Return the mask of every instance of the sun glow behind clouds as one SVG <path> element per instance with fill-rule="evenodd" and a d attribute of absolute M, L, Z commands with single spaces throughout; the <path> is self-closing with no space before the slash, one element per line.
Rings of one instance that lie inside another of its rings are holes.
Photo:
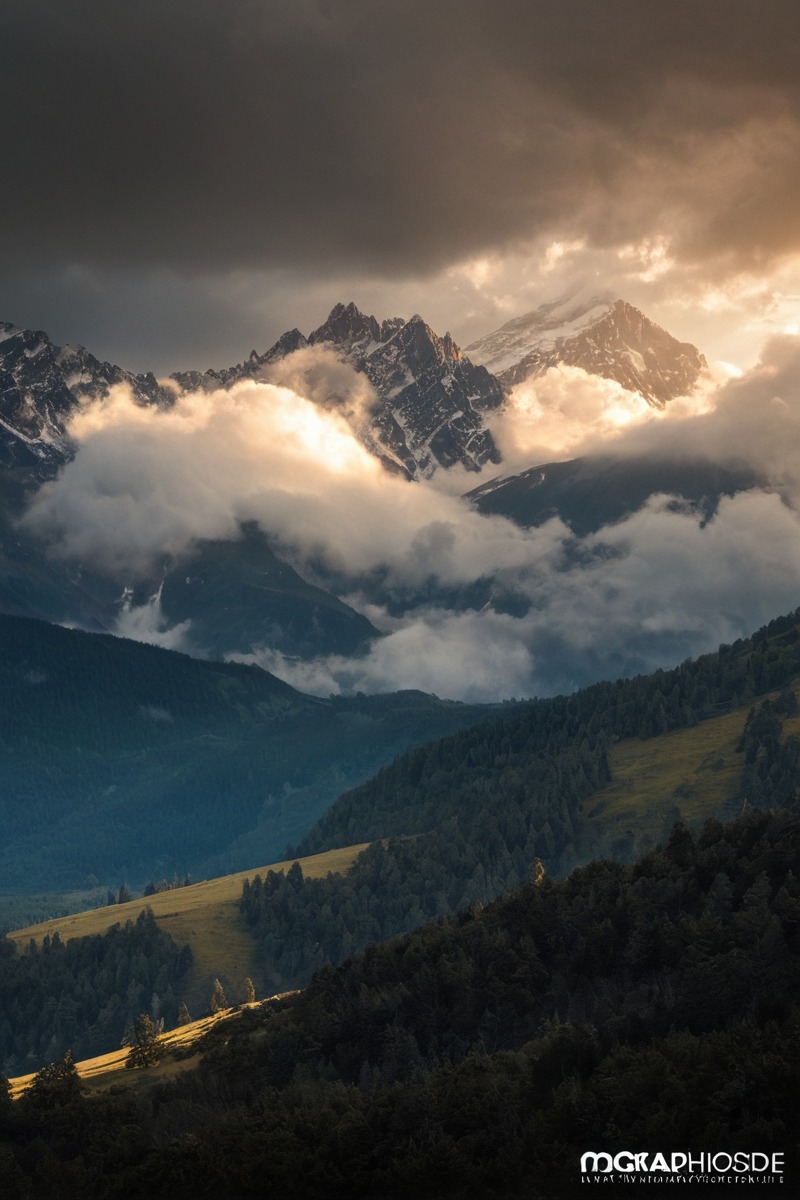
<path fill-rule="evenodd" d="M 565 241 L 554 241 L 547 246 L 541 260 L 541 271 L 545 274 L 549 274 L 566 259 L 585 249 L 587 240 L 582 238 Z"/>

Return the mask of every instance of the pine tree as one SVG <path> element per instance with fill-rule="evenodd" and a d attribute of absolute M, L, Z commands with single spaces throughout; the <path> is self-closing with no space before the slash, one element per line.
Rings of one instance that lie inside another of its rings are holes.
<path fill-rule="evenodd" d="M 124 1066 L 129 1069 L 154 1065 L 159 1062 L 163 1052 L 159 1039 L 159 1035 L 163 1028 L 163 1022 L 153 1020 L 147 1013 L 140 1013 L 133 1023 L 133 1037 L 123 1042 L 131 1047 Z"/>
<path fill-rule="evenodd" d="M 11 1092 L 9 1080 L 4 1074 L 0 1073 L 0 1131 L 2 1131 L 5 1119 L 9 1116 L 12 1110 Z"/>
<path fill-rule="evenodd" d="M 60 1061 L 51 1063 L 41 1069 L 35 1076 L 23 1095 L 26 1101 L 37 1108 L 50 1108 L 69 1103 L 81 1096 L 80 1082 L 72 1051 L 68 1050 Z"/>
<path fill-rule="evenodd" d="M 220 980 L 217 977 L 214 981 L 210 1003 L 210 1010 L 213 1015 L 228 1008 L 229 1004 Z"/>
<path fill-rule="evenodd" d="M 192 1019 L 185 1001 L 181 1001 L 178 1009 L 177 1022 L 178 1027 L 191 1023 Z"/>
<path fill-rule="evenodd" d="M 253 1003 L 256 999 L 256 995 L 254 986 L 250 977 L 247 977 L 244 982 L 244 1003 Z"/>

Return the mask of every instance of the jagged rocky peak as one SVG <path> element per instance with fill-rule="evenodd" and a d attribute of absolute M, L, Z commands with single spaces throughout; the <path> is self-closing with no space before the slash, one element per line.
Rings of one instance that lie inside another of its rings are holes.
<path fill-rule="evenodd" d="M 707 364 L 705 358 L 693 344 L 678 341 L 631 304 L 607 293 L 585 297 L 575 292 L 506 323 L 497 330 L 467 347 L 468 356 L 492 370 L 508 389 L 559 365 L 573 366 L 617 382 L 630 391 L 638 392 L 651 406 L 662 408 L 670 400 L 692 391 Z"/>
<path fill-rule="evenodd" d="M 707 363 L 705 358 L 693 344 L 679 341 L 625 300 L 616 300 L 610 310 L 593 325 L 583 330 L 562 348 L 562 359 L 565 363 L 617 381 L 625 388 L 639 393 L 654 407 L 663 408 L 668 401 L 692 391 Z"/>
<path fill-rule="evenodd" d="M 386 318 L 381 324 L 380 331 L 380 341 L 386 341 L 402 328 L 406 323 L 405 318 L 402 317 Z"/>
<path fill-rule="evenodd" d="M 388 318 L 379 323 L 375 316 L 362 313 L 354 303 L 337 304 L 322 325 L 309 334 L 306 344 L 328 343 L 345 352 L 351 361 L 360 355 L 369 357 L 390 341 L 394 349 L 410 357 L 420 366 L 461 361 L 461 352 L 449 333 L 438 336 L 418 313 L 407 319 L 400 317 Z M 298 347 L 288 342 L 292 334 L 285 334 L 260 361 L 264 361 L 280 349 L 287 353 Z"/>
<path fill-rule="evenodd" d="M 310 342 L 296 327 L 282 335 L 274 345 L 262 356 L 256 356 L 255 360 L 260 364 L 274 361 L 307 346 Z"/>
<path fill-rule="evenodd" d="M 464 358 L 449 333 L 439 337 L 420 316 L 388 318 L 379 323 L 376 317 L 362 313 L 353 302 L 336 304 L 325 322 L 304 339 L 294 331 L 280 339 L 266 354 L 232 370 L 255 375 L 259 368 L 286 356 L 304 344 L 326 345 L 357 371 L 367 376 L 379 399 L 369 421 L 357 431 L 362 441 L 387 467 L 411 478 L 430 475 L 439 468 L 459 464 L 476 471 L 487 461 L 499 462 L 499 454 L 481 413 L 498 406 L 503 400 L 503 386 L 482 367 L 477 367 Z"/>
<path fill-rule="evenodd" d="M 160 385 L 152 374 L 134 374 L 108 362 L 101 361 L 79 345 L 58 346 L 41 330 L 20 329 L 4 321 L 0 326 L 0 456 L 6 460 L 30 466 L 64 463 L 74 451 L 68 432 L 70 419 L 82 402 L 103 397 L 114 386 L 125 384 L 139 403 L 171 403 L 173 393 Z"/>
<path fill-rule="evenodd" d="M 346 304 L 339 303 L 333 308 L 326 321 L 309 335 L 308 342 L 313 345 L 322 342 L 331 342 L 341 346 L 350 347 L 360 343 L 381 340 L 381 329 L 376 319 L 361 312 L 354 303 Z"/>
<path fill-rule="evenodd" d="M 443 337 L 439 337 L 422 318 L 419 314 L 414 314 L 392 337 L 420 366 L 427 366 L 459 363 L 462 358 L 461 352 L 449 333 L 445 333 Z"/>
<path fill-rule="evenodd" d="M 466 351 L 472 361 L 484 365 L 490 371 L 499 376 L 520 363 L 533 351 L 553 350 L 557 345 L 593 324 L 607 314 L 615 304 L 615 297 L 610 293 L 593 294 L 587 297 L 580 291 L 569 293 L 555 300 L 542 304 L 534 310 L 509 320 L 496 330 L 467 346 Z"/>

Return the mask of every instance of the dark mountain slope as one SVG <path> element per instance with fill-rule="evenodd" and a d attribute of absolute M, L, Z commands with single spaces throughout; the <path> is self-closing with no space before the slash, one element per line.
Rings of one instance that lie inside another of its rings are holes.
<path fill-rule="evenodd" d="M 723 466 L 706 458 L 689 459 L 655 455 L 635 458 L 616 458 L 607 454 L 539 465 L 514 476 L 496 478 L 467 493 L 466 497 L 483 513 L 506 516 L 524 527 L 536 526 L 555 516 L 560 517 L 579 537 L 592 533 L 637 511 L 650 496 L 662 493 L 687 501 L 707 519 L 714 514 L 721 498 L 764 484 L 751 468 Z"/>
<path fill-rule="evenodd" d="M 277 648 L 289 657 L 312 658 L 320 654 L 356 654 L 381 635 L 366 618 L 331 593 L 309 583 L 273 551 L 266 536 L 254 521 L 241 525 L 241 536 L 234 540 L 204 540 L 196 542 L 186 553 L 170 563 L 160 581 L 154 580 L 135 589 L 135 600 L 144 604 L 157 586 L 161 613 L 170 626 L 191 622 L 185 638 L 195 652 L 214 658 L 236 653 L 248 653 L 259 647 Z"/>
<path fill-rule="evenodd" d="M 306 581 L 296 570 L 278 556 L 254 522 L 243 523 L 239 537 L 227 541 L 197 540 L 182 554 L 166 558 L 150 578 L 123 580 L 89 563 L 51 557 L 46 546 L 16 523 L 40 479 L 30 468 L 0 466 L 0 611 L 100 631 L 115 631 L 126 607 L 152 605 L 158 595 L 160 628 L 192 622 L 185 635 L 186 648 L 202 658 L 269 647 L 290 656 L 311 657 L 329 654 L 352 654 L 365 649 L 379 633 L 367 619 L 331 593 Z"/>
<path fill-rule="evenodd" d="M 120 639 L 68 630 L 21 618 L 0 616 L 0 819 L 4 832 L 0 863 L 6 890 L 51 891 L 84 884 L 90 875 L 103 882 L 139 884 L 175 872 L 218 873 L 281 856 L 287 841 L 296 840 L 351 780 L 366 777 L 400 751 L 445 730 L 476 721 L 485 710 L 441 701 L 415 693 L 326 701 L 304 696 L 258 668 L 198 661 L 179 654 Z"/>

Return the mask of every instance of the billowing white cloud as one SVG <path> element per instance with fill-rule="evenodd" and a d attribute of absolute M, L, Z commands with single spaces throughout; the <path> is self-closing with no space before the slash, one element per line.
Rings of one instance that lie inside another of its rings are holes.
<path fill-rule="evenodd" d="M 352 575 L 386 566 L 397 584 L 419 585 L 433 573 L 444 583 L 462 583 L 501 566 L 524 567 L 535 553 L 551 553 L 558 541 L 548 530 L 525 533 L 504 519 L 484 519 L 458 498 L 392 476 L 360 445 L 340 411 L 325 410 L 289 389 L 266 383 L 243 382 L 229 390 L 181 396 L 170 410 L 139 407 L 124 388 L 116 389 L 107 401 L 86 407 L 70 427 L 81 448 L 57 479 L 41 487 L 25 516 L 24 525 L 51 541 L 54 552 L 64 557 L 98 559 L 124 577 L 145 576 L 162 557 L 179 553 L 195 538 L 235 537 L 241 520 L 256 519 L 279 540 L 304 555 L 320 556 L 332 569 Z"/>
<path fill-rule="evenodd" d="M 315 352 L 283 367 L 281 382 L 247 382 L 226 391 L 178 397 L 172 409 L 142 409 L 122 390 L 82 411 L 72 428 L 80 447 L 74 461 L 35 497 L 25 521 L 63 556 L 102 562 L 128 583 L 200 538 L 236 537 L 241 520 L 256 519 L 300 568 L 312 559 L 384 633 L 365 657 L 294 662 L 265 647 L 250 656 L 300 688 L 320 693 L 416 687 L 453 697 L 485 700 L 570 689 L 593 679 L 665 666 L 745 634 L 800 600 L 800 519 L 793 503 L 800 490 L 796 450 L 800 440 L 800 342 L 789 335 L 770 342 L 758 367 L 659 417 L 614 385 L 570 370 L 549 373 L 527 392 L 517 394 L 500 424 L 514 467 L 600 446 L 617 454 L 704 455 L 718 462 L 748 464 L 765 485 L 723 500 L 711 520 L 668 497 L 654 496 L 638 513 L 581 539 L 557 519 L 527 531 L 500 517 L 484 517 L 448 490 L 453 478 L 412 485 L 386 473 L 360 445 L 352 428 L 373 400 L 363 381 L 347 368 Z M 118 631 L 165 645 L 191 647 L 191 627 L 166 627 L 155 595 L 148 605 L 124 611 Z M 338 399 L 325 408 L 300 393 Z"/>
<path fill-rule="evenodd" d="M 389 631 L 362 660 L 335 656 L 302 664 L 265 648 L 248 657 L 299 688 L 323 694 L 414 687 L 454 698 L 475 701 L 567 691 L 597 679 L 654 670 L 715 648 L 720 642 L 736 640 L 781 612 L 793 610 L 800 596 L 800 518 L 775 495 L 756 490 L 723 500 L 715 517 L 705 525 L 693 510 L 676 510 L 667 497 L 654 496 L 644 508 L 621 523 L 582 540 L 573 565 L 539 562 L 539 569 L 515 574 L 516 587 L 530 600 L 530 609 L 519 617 L 493 610 L 461 612 L 439 608 L 412 609 L 400 621 L 370 609 L 370 620 Z"/>
<path fill-rule="evenodd" d="M 268 382 L 287 388 L 315 405 L 344 417 L 355 433 L 363 423 L 368 422 L 379 402 L 376 394 L 366 375 L 356 371 L 339 357 L 333 349 L 323 344 L 305 346 L 264 368 L 264 377 Z"/>
<path fill-rule="evenodd" d="M 514 388 L 503 411 L 491 420 L 492 432 L 503 456 L 503 473 L 526 470 L 532 464 L 563 459 L 614 447 L 628 429 L 697 415 L 710 410 L 725 374 L 719 367 L 701 380 L 693 394 L 672 402 L 667 410 L 651 409 L 639 394 L 628 391 L 615 381 L 588 374 L 580 368 L 562 365 L 549 369 L 543 376 L 525 381 Z"/>
<path fill-rule="evenodd" d="M 114 389 L 107 400 L 85 407 L 70 427 L 81 448 L 57 479 L 40 488 L 26 515 L 24 525 L 51 540 L 54 552 L 66 557 L 97 559 L 124 577 L 137 577 L 151 570 L 157 558 L 181 552 L 194 537 L 236 537 L 240 520 L 250 516 L 270 517 L 273 505 L 278 532 L 282 532 L 290 507 L 302 542 L 324 540 L 324 524 L 315 532 L 322 515 L 320 496 L 346 501 L 349 481 L 357 477 L 367 489 L 378 491 L 379 464 L 357 443 L 342 415 L 324 411 L 287 389 L 264 383 L 242 382 L 230 390 L 179 396 L 173 408 L 155 409 L 137 405 L 125 387 Z"/>

